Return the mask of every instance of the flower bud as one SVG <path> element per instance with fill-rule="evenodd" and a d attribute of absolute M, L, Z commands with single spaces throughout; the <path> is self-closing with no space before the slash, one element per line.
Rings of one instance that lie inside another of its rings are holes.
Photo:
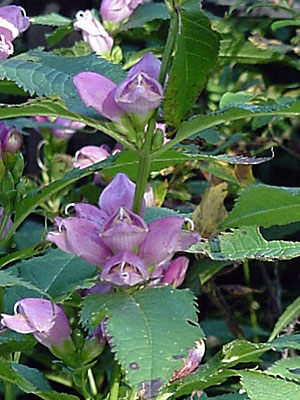
<path fill-rule="evenodd" d="M 113 46 L 113 39 L 104 28 L 100 22 L 100 21 L 95 18 L 90 10 L 86 10 L 84 11 L 78 11 L 76 15 L 76 20 L 74 24 L 75 30 L 82 30 L 83 40 L 89 44 L 91 48 L 96 54 L 101 55 L 105 54 L 110 52 Z"/>
<path fill-rule="evenodd" d="M 185 277 L 189 262 L 189 258 L 182 256 L 171 261 L 171 262 L 168 266 L 163 273 L 163 276 L 161 280 L 161 283 L 166 283 L 176 288 L 182 284 L 185 278 Z"/>
<path fill-rule="evenodd" d="M 17 153 L 20 149 L 22 145 L 23 140 L 22 135 L 19 131 L 15 126 L 8 127 L 5 122 L 0 122 L 0 137 L 1 147 L 2 151 L 6 153 L 7 152 L 13 154 Z"/>

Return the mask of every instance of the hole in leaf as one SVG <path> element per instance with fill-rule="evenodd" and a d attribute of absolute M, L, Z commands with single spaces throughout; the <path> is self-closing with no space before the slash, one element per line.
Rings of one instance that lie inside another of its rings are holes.
<path fill-rule="evenodd" d="M 196 322 L 189 319 L 187 319 L 187 323 L 190 325 L 198 328 L 199 326 L 200 325 Z"/>
<path fill-rule="evenodd" d="M 141 382 L 139 385 L 139 396 L 144 398 L 148 400 L 149 399 L 155 399 L 159 393 L 161 388 L 163 384 L 163 379 L 161 378 L 157 378 L 155 379 Z"/>
<path fill-rule="evenodd" d="M 131 362 L 129 365 L 129 367 L 133 370 L 138 370 L 140 368 L 138 364 L 135 362 Z"/>

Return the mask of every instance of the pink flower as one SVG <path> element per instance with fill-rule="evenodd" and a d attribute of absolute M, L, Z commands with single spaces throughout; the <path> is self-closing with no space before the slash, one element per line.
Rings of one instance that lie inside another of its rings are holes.
<path fill-rule="evenodd" d="M 102 0 L 100 9 L 100 13 L 103 20 L 112 21 L 117 24 L 128 18 L 132 14 L 139 4 L 142 4 L 143 0 Z"/>
<path fill-rule="evenodd" d="M 28 28 L 30 24 L 29 19 L 26 15 L 25 10 L 21 7 L 13 5 L 11 6 L 0 7 L 0 59 L 6 59 L 8 56 L 13 54 L 14 50 L 12 42 L 17 36 Z"/>
<path fill-rule="evenodd" d="M 113 46 L 113 39 L 104 28 L 100 22 L 100 21 L 95 18 L 90 10 L 83 11 L 78 11 L 76 15 L 76 20 L 74 24 L 75 30 L 81 30 L 82 32 L 83 40 L 89 44 L 91 48 L 96 54 L 101 55 L 105 54 L 110 52 Z"/>
<path fill-rule="evenodd" d="M 121 118 L 124 113 L 135 114 L 141 117 L 145 117 L 151 111 L 158 107 L 162 101 L 163 97 L 163 89 L 158 80 L 159 73 L 161 62 L 150 52 L 145 55 L 137 64 L 130 69 L 125 80 L 118 85 L 113 82 L 104 76 L 94 72 L 81 72 L 72 79 L 82 101 L 88 106 L 90 106 L 107 118 L 117 123 L 121 123 Z"/>

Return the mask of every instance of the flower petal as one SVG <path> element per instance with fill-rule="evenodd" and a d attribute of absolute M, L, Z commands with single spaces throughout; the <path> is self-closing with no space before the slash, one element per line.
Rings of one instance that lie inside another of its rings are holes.
<path fill-rule="evenodd" d="M 133 77 L 136 73 L 142 72 L 146 73 L 148 76 L 154 78 L 157 82 L 158 80 L 161 66 L 161 62 L 152 52 L 148 52 L 142 57 L 140 61 L 133 66 L 129 71 L 127 75 L 128 79 Z"/>
<path fill-rule="evenodd" d="M 27 319 L 25 315 L 19 314 L 11 315 L 5 314 L 1 314 L 2 317 L 1 322 L 2 325 L 16 332 L 22 333 L 24 334 L 31 333 L 35 331 L 35 329 L 31 324 L 29 320 Z"/>
<path fill-rule="evenodd" d="M 116 84 L 104 76 L 94 72 L 82 72 L 74 76 L 73 82 L 78 92 L 81 99 L 85 105 L 94 108 L 98 112 L 109 119 L 114 120 L 112 121 L 120 122 L 120 116 L 123 112 L 121 108 L 120 109 L 111 96 L 108 98 L 109 94 L 116 88 Z"/>

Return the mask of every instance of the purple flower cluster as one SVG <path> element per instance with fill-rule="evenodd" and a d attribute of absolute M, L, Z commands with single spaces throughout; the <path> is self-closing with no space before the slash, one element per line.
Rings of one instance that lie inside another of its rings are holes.
<path fill-rule="evenodd" d="M 26 15 L 25 10 L 21 7 L 13 5 L 11 6 L 0 7 L 0 59 L 5 59 L 14 53 L 14 48 L 12 42 L 21 33 L 27 29 L 30 24 L 29 19 Z"/>
<path fill-rule="evenodd" d="M 148 114 L 153 110 L 159 106 L 163 99 L 163 89 L 158 80 L 161 63 L 150 51 L 135 65 L 129 71 L 125 80 L 118 85 L 102 75 L 94 72 L 82 72 L 74 76 L 73 81 L 81 99 L 86 105 L 91 107 L 107 118 L 115 122 L 121 123 L 123 114 L 134 114 L 147 120 Z"/>
<path fill-rule="evenodd" d="M 119 173 L 103 191 L 99 199 L 99 207 L 80 202 L 74 206 L 76 216 L 67 218 L 56 217 L 56 230 L 48 233 L 47 239 L 55 244 L 64 251 L 78 255 L 91 264 L 101 267 L 100 279 L 104 282 L 119 286 L 128 287 L 148 281 L 152 272 L 157 271 L 151 278 L 164 282 L 171 282 L 177 286 L 182 280 L 182 271 L 186 271 L 187 263 L 185 258 L 169 263 L 175 252 L 186 250 L 193 244 L 200 240 L 200 236 L 196 233 L 182 229 L 184 218 L 180 217 L 166 217 L 155 220 L 147 224 L 142 217 L 132 212 L 135 184 L 129 180 L 125 174 Z M 170 279 L 170 266 L 174 272 Z"/>

